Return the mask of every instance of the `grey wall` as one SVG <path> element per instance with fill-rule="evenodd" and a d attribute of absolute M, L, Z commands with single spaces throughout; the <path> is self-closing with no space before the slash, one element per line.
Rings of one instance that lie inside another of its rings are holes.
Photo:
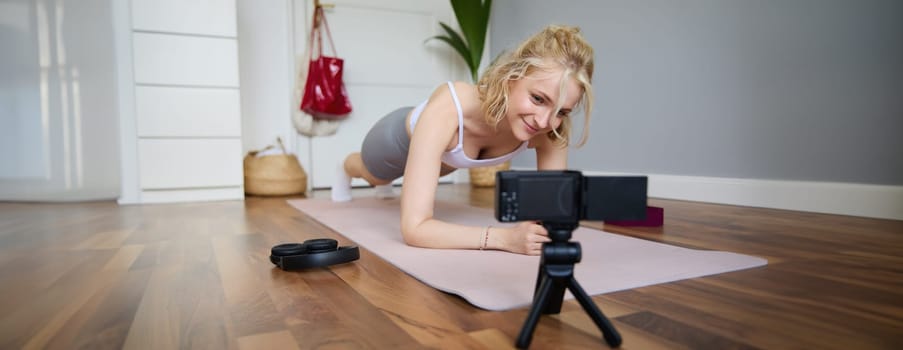
<path fill-rule="evenodd" d="M 589 142 L 582 148 L 572 150 L 570 167 L 579 170 L 742 178 L 821 181 L 903 185 L 903 0 L 681 0 L 600 1 L 596 0 L 496 0 L 494 4 L 490 30 L 493 57 L 550 23 L 579 25 L 596 51 L 595 108 Z M 521 156 L 513 161 L 516 167 L 534 165 L 532 157 Z"/>

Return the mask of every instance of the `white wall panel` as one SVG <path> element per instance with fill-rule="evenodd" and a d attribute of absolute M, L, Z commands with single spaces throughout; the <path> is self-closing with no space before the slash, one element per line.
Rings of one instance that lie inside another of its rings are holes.
<path fill-rule="evenodd" d="M 138 136 L 143 137 L 150 137 L 173 136 L 177 137 L 192 136 L 241 136 L 241 113 L 239 89 L 210 89 L 146 86 L 139 86 L 135 88 Z"/>
<path fill-rule="evenodd" d="M 336 5 L 335 8 L 344 7 L 352 7 L 378 9 L 391 12 L 400 12 L 398 11 L 417 13 L 447 13 L 450 9 L 448 1 L 438 0 L 382 0 L 378 1 L 368 0 L 333 0 L 328 2 Z M 446 20 L 446 23 L 452 23 Z M 332 12 L 332 9 L 327 10 Z"/>
<path fill-rule="evenodd" d="M 439 19 L 429 13 L 393 12 L 377 9 L 345 7 L 338 6 L 326 13 L 340 57 L 346 58 L 344 81 L 348 84 L 377 84 L 429 86 L 446 79 L 451 71 L 448 64 L 439 60 L 443 55 L 431 49 L 432 45 L 423 43 L 425 39 L 433 35 Z M 379 30 L 364 30 L 360 28 L 379 28 Z"/>
<path fill-rule="evenodd" d="M 213 35 L 235 37 L 237 32 L 235 0 L 132 0 L 132 13 L 133 29 L 140 30 Z"/>
<path fill-rule="evenodd" d="M 212 187 L 241 186 L 243 182 L 241 139 L 140 139 L 139 144 L 139 164 L 141 175 L 140 183 L 142 189 L 173 189 L 197 187 L 207 188 Z"/>
<path fill-rule="evenodd" d="M 241 91 L 241 107 L 243 116 L 242 131 L 243 146 L 245 150 L 259 149 L 273 143 L 277 137 L 281 137 L 287 147 L 296 152 L 296 134 L 291 123 L 291 114 L 298 106 L 293 97 L 294 86 L 296 79 L 294 67 L 295 62 L 290 45 L 291 7 L 287 0 L 237 0 L 240 42 L 239 51 Z M 302 164 L 310 164 L 302 158 Z"/>
<path fill-rule="evenodd" d="M 197 86 L 239 87 L 237 41 L 233 39 L 226 39 L 146 33 L 133 33 L 135 83 L 142 84 L 186 85 Z"/>

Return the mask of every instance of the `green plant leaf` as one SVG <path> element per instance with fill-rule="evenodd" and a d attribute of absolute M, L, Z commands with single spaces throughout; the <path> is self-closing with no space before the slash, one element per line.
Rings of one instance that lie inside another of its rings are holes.
<path fill-rule="evenodd" d="M 435 36 L 424 40 L 438 39 L 444 41 L 454 48 L 466 63 L 471 73 L 472 82 L 477 82 L 479 68 L 483 53 L 492 1 L 488 0 L 450 0 L 458 23 L 463 33 L 463 37 L 445 23 L 439 22 L 447 36 Z"/>
<path fill-rule="evenodd" d="M 478 67 L 473 65 L 473 62 L 469 59 L 472 55 L 471 51 L 467 46 L 467 45 L 458 33 L 454 31 L 451 27 L 441 21 L 440 24 L 449 36 L 435 36 L 427 39 L 427 40 L 434 39 L 438 39 L 447 43 L 456 50 L 461 57 L 464 58 L 470 71 L 473 73 Z"/>
<path fill-rule="evenodd" d="M 455 13 L 457 21 L 464 35 L 467 45 L 470 50 L 470 56 L 465 58 L 471 62 L 474 70 L 478 69 L 482 57 L 492 0 L 451 0 L 451 4 Z"/>

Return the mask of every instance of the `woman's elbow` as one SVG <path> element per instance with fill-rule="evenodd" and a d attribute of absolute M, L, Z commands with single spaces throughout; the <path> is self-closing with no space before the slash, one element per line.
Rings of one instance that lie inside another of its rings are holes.
<path fill-rule="evenodd" d="M 416 226 L 406 225 L 402 225 L 402 234 L 403 240 L 407 245 L 417 247 L 425 247 L 424 242 L 422 235 L 417 232 Z"/>

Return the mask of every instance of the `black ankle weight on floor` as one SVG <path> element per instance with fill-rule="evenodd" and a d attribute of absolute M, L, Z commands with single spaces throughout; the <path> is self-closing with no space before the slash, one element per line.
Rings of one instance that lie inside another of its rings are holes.
<path fill-rule="evenodd" d="M 283 270 L 292 270 L 322 267 L 351 262 L 359 259 L 359 248 L 356 246 L 349 246 L 339 247 L 337 241 L 332 239 L 313 239 L 300 243 L 287 243 L 277 245 L 271 248 L 270 261 Z"/>

